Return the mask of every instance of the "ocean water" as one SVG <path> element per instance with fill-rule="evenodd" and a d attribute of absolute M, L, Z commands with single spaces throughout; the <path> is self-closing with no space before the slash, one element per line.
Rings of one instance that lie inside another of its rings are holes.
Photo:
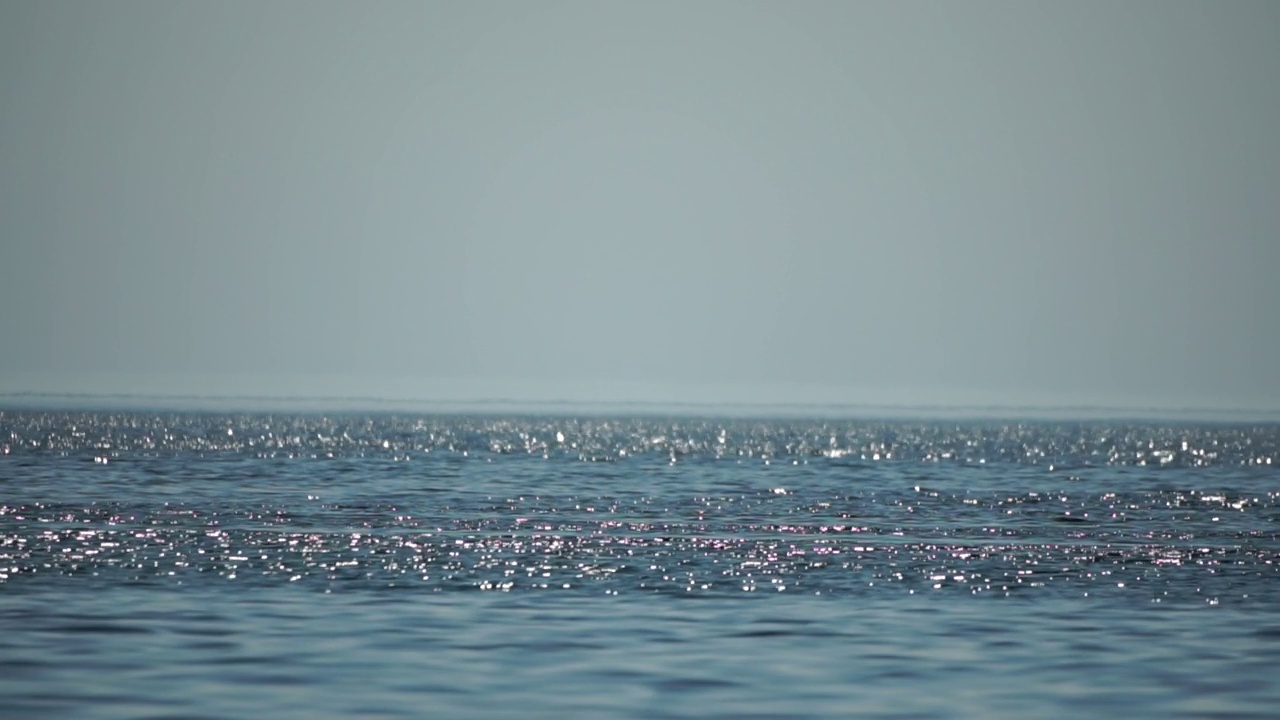
<path fill-rule="evenodd" d="M 768 420 L 762 419 L 2 411 L 0 415 L 0 718 L 441 718 L 1276 717 L 1280 691 L 1280 425 L 1215 423 Z"/>

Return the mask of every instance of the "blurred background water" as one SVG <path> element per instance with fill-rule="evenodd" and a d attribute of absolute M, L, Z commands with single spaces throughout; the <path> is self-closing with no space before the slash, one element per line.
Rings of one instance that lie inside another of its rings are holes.
<path fill-rule="evenodd" d="M 1273 717 L 1280 693 L 1272 675 L 1280 654 L 1280 425 L 1225 423 L 773 420 L 755 419 L 3 411 L 0 425 L 0 715 L 17 718 L 304 717 L 534 717 L 737 718 L 1005 716 Z"/>

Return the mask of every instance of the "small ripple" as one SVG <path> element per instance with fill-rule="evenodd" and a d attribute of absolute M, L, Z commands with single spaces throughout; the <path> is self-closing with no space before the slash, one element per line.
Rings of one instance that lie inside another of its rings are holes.
<path fill-rule="evenodd" d="M 660 692 L 677 694 L 681 693 L 696 692 L 718 689 L 728 689 L 741 687 L 742 683 L 721 678 L 699 677 L 677 677 L 652 681 L 650 685 Z"/>

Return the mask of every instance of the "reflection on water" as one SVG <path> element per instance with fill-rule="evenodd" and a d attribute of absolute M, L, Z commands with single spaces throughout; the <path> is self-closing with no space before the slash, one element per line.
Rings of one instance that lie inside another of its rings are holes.
<path fill-rule="evenodd" d="M 1280 654 L 1279 430 L 1277 426 L 749 421 L 20 413 L 4 412 L 0 425 L 0 715 L 16 717 L 505 717 L 775 717 L 1119 714 L 1266 717 L 1280 698 L 1269 672 Z"/>

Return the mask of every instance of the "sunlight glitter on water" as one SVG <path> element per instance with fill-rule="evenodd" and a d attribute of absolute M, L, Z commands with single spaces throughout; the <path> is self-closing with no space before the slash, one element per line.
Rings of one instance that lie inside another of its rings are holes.
<path fill-rule="evenodd" d="M 0 693 L 21 717 L 182 715 L 307 717 L 370 715 L 416 717 L 428 705 L 451 717 L 524 717 L 512 708 L 541 707 L 549 716 L 674 717 L 791 717 L 947 715 L 956 707 L 929 698 L 956 698 L 967 714 L 1064 715 L 1079 706 L 1080 662 L 1107 672 L 1089 683 L 1089 697 L 1112 708 L 1176 715 L 1188 708 L 1265 718 L 1280 699 L 1265 681 L 1274 669 L 1274 609 L 1280 606 L 1280 475 L 1258 459 L 1280 451 L 1277 426 L 1018 423 L 908 423 L 748 420 L 43 413 L 2 412 L 0 427 L 11 452 L 0 459 L 0 619 L 13 630 L 0 639 Z M 662 700 L 675 693 L 689 701 L 682 712 Z M 1017 673 L 1017 688 L 991 680 Z M 289 700 L 302 687 L 310 703 Z M 1164 659 L 1181 651 L 1175 672 Z"/>
<path fill-rule="evenodd" d="M 1245 490 L 1264 478 L 1237 477 L 1233 492 L 1168 487 L 1182 468 L 1259 468 L 1251 460 L 1277 443 L 1275 428 L 980 424 L 942 428 L 928 425 L 804 422 L 347 417 L 76 415 L 69 437 L 46 431 L 58 418 L 34 413 L 10 423 L 9 435 L 21 458 L 71 463 L 81 455 L 118 460 L 111 475 L 86 477 L 73 495 L 102 498 L 102 489 L 126 499 L 59 502 L 66 489 L 50 487 L 49 501 L 3 507 L 5 580 L 47 574 L 190 583 L 212 578 L 260 584 L 282 580 L 319 587 L 415 584 L 433 592 L 467 589 L 730 593 L 755 590 L 761 582 L 780 590 L 831 594 L 931 590 L 974 594 L 1143 592 L 1153 602 L 1243 596 L 1232 590 L 1247 578 L 1275 577 L 1277 565 L 1268 528 L 1277 511 L 1277 493 Z M 1128 480 L 1126 468 L 1143 468 L 1152 452 L 1160 453 L 1162 475 Z M 800 474 L 777 486 L 788 473 L 764 462 L 791 457 Z M 881 537 L 879 550 L 846 537 Z M 405 473 L 390 465 L 415 456 Z M 496 494 L 536 486 L 540 493 Z M 684 470 L 662 462 L 680 457 Z M 1238 513 L 1228 524 L 1220 510 Z"/>

